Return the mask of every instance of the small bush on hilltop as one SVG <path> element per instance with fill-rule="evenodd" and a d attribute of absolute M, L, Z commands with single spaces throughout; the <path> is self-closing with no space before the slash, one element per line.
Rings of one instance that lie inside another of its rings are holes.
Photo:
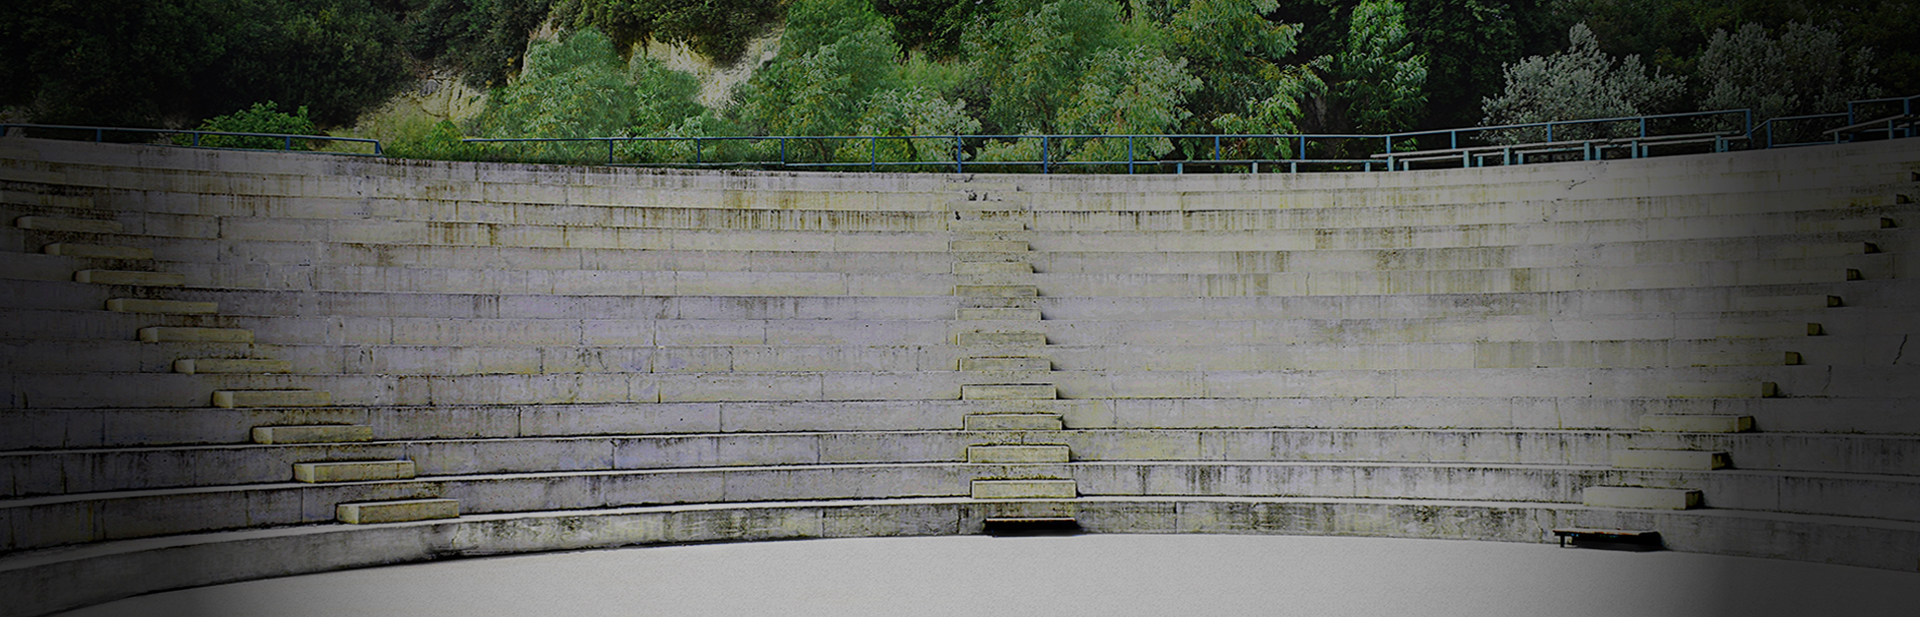
<path fill-rule="evenodd" d="M 268 101 L 263 103 L 256 103 L 250 108 L 205 120 L 198 130 L 206 131 L 299 135 L 316 135 L 317 131 L 304 105 L 291 114 L 278 111 L 276 103 Z M 201 138 L 198 144 L 204 147 L 262 149 L 286 149 L 287 143 L 285 138 L 208 135 Z M 309 149 L 314 145 L 311 141 L 295 139 L 293 145 L 295 149 Z M 191 143 L 191 136 L 176 137 L 179 142 Z"/>

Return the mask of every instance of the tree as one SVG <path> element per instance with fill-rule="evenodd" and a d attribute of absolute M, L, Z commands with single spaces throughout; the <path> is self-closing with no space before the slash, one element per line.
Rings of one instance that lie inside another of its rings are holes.
<path fill-rule="evenodd" d="M 891 25 L 874 11 L 869 0 L 800 0 L 789 13 L 787 34 L 778 57 L 751 77 L 736 91 L 738 121 L 757 134 L 823 136 L 848 134 L 859 117 L 865 101 L 876 92 L 896 86 L 900 48 L 893 42 Z M 837 144 L 809 140 L 803 152 L 819 160 L 827 157 Z"/>
<path fill-rule="evenodd" d="M 986 84 L 991 97 L 984 118 L 999 131 L 1057 133 L 1057 114 L 1068 105 L 1088 60 L 1101 50 L 1118 44 L 1120 12 L 1112 3 L 1101 0 L 1009 0 L 1000 5 L 993 19 L 968 32 L 967 43 L 978 74 Z"/>
<path fill-rule="evenodd" d="M 1166 28 L 1169 38 L 1178 54 L 1188 60 L 1191 72 L 1201 79 L 1203 85 L 1187 99 L 1187 107 L 1192 113 L 1191 132 L 1202 132 L 1222 115 L 1248 112 L 1257 102 L 1271 98 L 1286 76 L 1281 61 L 1297 49 L 1298 25 L 1271 22 L 1263 16 L 1278 7 L 1278 0 L 1192 0 L 1168 18 Z"/>
<path fill-rule="evenodd" d="M 1775 40 L 1757 23 L 1749 22 L 1730 35 L 1724 29 L 1715 32 L 1699 61 L 1700 72 L 1708 87 L 1702 109 L 1727 109 L 1748 108 L 1754 110 L 1756 120 L 1783 116 L 1830 112 L 1844 109 L 1846 101 L 1874 97 L 1879 92 L 1872 82 L 1873 51 L 1870 47 L 1848 53 L 1838 32 L 1790 21 Z"/>
<path fill-rule="evenodd" d="M 537 43 L 530 49 L 526 68 L 517 81 L 495 92 L 480 119 L 482 134 L 497 137 L 535 137 L 558 138 L 601 137 L 625 134 L 639 101 L 625 76 L 626 71 L 608 39 L 594 29 L 576 31 L 560 43 Z"/>
<path fill-rule="evenodd" d="M 313 135 L 317 133 L 314 123 L 309 119 L 307 107 L 299 107 L 293 115 L 278 111 L 276 103 L 269 101 L 264 103 L 257 103 L 248 108 L 204 121 L 198 130 L 240 133 L 256 133 L 294 135 Z M 260 137 L 221 136 L 204 136 L 198 143 L 206 147 L 227 148 L 282 149 L 288 147 L 285 138 Z M 311 147 L 313 143 L 295 139 L 294 147 L 303 149 Z M 175 141 L 188 141 L 177 137 Z"/>
<path fill-rule="evenodd" d="M 1089 59 L 1087 69 L 1080 77 L 1073 98 L 1060 114 L 1059 125 L 1069 133 L 1094 134 L 1150 134 L 1171 132 L 1190 114 L 1180 106 L 1187 95 L 1200 87 L 1201 81 L 1185 71 L 1186 60 L 1170 60 L 1158 50 L 1145 45 L 1104 49 Z M 1133 140 L 1130 154 L 1128 140 L 1103 139 L 1082 143 L 1063 144 L 1064 158 L 1075 160 L 1152 160 L 1172 150 L 1171 140 L 1163 137 Z"/>
<path fill-rule="evenodd" d="M 934 91 L 925 87 L 911 86 L 877 93 L 864 104 L 865 110 L 854 127 L 853 134 L 874 136 L 959 135 L 972 134 L 979 130 L 980 122 L 966 114 L 965 103 L 942 98 Z M 901 138 L 866 141 L 847 141 L 839 144 L 834 157 L 836 161 L 853 162 L 872 160 L 904 162 L 909 161 L 950 159 L 953 155 L 952 139 L 942 139 L 937 142 Z"/>
<path fill-rule="evenodd" d="M 1345 45 L 1341 52 L 1319 62 L 1328 72 L 1329 111 L 1334 120 L 1323 125 L 1336 132 L 1389 133 L 1412 127 L 1423 110 L 1426 98 L 1423 88 L 1428 73 L 1425 54 L 1415 54 L 1400 4 L 1394 0 L 1364 0 L 1352 12 Z"/>
<path fill-rule="evenodd" d="M 721 63 L 729 63 L 738 58 L 751 38 L 780 17 L 784 3 L 777 0 L 559 0 L 553 10 L 554 21 L 579 29 L 594 28 L 604 31 L 622 48 L 648 38 L 685 44 L 694 50 Z"/>
<path fill-rule="evenodd" d="M 1535 56 L 1505 67 L 1506 88 L 1499 97 L 1483 99 L 1484 125 L 1496 125 L 1628 116 L 1654 113 L 1683 90 L 1681 78 L 1646 72 L 1635 55 L 1617 62 L 1600 51 L 1598 41 L 1584 24 L 1577 24 L 1569 30 L 1569 50 L 1546 56 Z M 1544 140 L 1544 128 L 1505 130 L 1495 138 L 1508 144 Z M 1621 127 L 1597 128 L 1590 126 L 1555 129 L 1556 139 L 1582 138 L 1604 133 Z"/>

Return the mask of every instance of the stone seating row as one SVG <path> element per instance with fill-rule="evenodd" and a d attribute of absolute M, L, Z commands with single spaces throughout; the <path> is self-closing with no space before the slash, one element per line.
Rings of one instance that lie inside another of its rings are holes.
<path fill-rule="evenodd" d="M 1845 184 L 1846 196 L 1827 186 L 1768 191 L 1627 197 L 1604 195 L 1433 204 L 1325 205 L 1263 203 L 1232 210 L 1038 211 L 1005 208 L 1006 202 L 966 202 L 962 208 L 1002 208 L 977 213 L 978 220 L 958 220 L 947 209 L 918 207 L 894 211 L 853 212 L 829 210 L 692 208 L 665 203 L 598 205 L 507 203 L 410 198 L 312 198 L 293 195 L 245 195 L 167 192 L 162 190 L 81 189 L 55 184 L 7 181 L 0 167 L 0 203 L 9 204 L 11 215 L 138 216 L 144 229 L 192 233 L 215 222 L 243 226 L 237 233 L 270 234 L 297 226 L 308 229 L 329 223 L 344 224 L 367 220 L 473 226 L 485 224 L 523 234 L 542 228 L 610 228 L 663 231 L 772 231 L 929 233 L 1006 227 L 1056 233 L 1332 229 L 1632 219 L 1802 213 L 1834 208 L 1869 208 L 1899 205 L 1901 196 L 1912 197 L 1912 182 L 1888 181 L 1883 172 L 1865 182 Z"/>
<path fill-rule="evenodd" d="M 978 351 L 955 345 L 906 342 L 883 344 L 793 342 L 674 345 L 642 341 L 587 344 L 492 341 L 469 344 L 265 344 L 246 342 L 153 342 L 138 340 L 67 339 L 50 336 L 30 338 L 0 337 L 0 371 L 24 373 L 69 372 L 135 373 L 140 372 L 216 373 L 219 369 L 188 370 L 179 364 L 181 358 L 216 359 L 274 358 L 285 363 L 274 372 L 411 375 L 836 371 L 933 370 L 969 368 Z M 1898 355 L 1899 338 L 1875 335 L 1805 337 L 1787 344 L 1793 351 L 1779 352 L 1782 342 L 1770 339 L 1659 339 L 1583 341 L 1506 341 L 1371 343 L 1227 343 L 1188 340 L 1171 343 L 1048 344 L 1038 370 L 1084 371 L 1281 370 L 1383 370 L 1526 368 L 1630 368 L 1811 365 L 1828 366 L 1887 364 Z M 150 339 L 172 336 L 173 329 L 149 328 Z M 1000 349 L 1035 353 L 1040 347 L 1008 345 Z"/>
<path fill-rule="evenodd" d="M 712 433 L 243 444 L 0 452 L 0 499 L 104 492 L 287 482 L 296 464 L 318 461 L 407 460 L 420 476 L 832 464 L 970 462 L 968 448 L 990 438 L 1001 443 L 1067 447 L 1074 462 L 1281 462 L 1564 465 L 1603 466 L 1617 463 L 1635 451 L 1692 451 L 1725 453 L 1741 470 L 1875 475 L 1920 476 L 1920 446 L 1902 437 L 1769 432 L 1724 434 L 1593 430 L 1394 429 L 1107 429 L 998 433 L 953 430 Z"/>
<path fill-rule="evenodd" d="M 209 487 L 190 491 L 113 491 L 6 500 L 0 510 L 11 522 L 4 546 L 17 550 L 87 542 L 278 525 L 332 522 L 336 504 L 380 500 L 436 498 L 458 499 L 463 513 L 563 510 L 664 504 L 816 499 L 872 499 L 966 495 L 970 480 L 1066 476 L 1074 479 L 1080 496 L 1167 496 L 1451 499 L 1568 504 L 1581 502 L 1584 487 L 1607 485 L 1687 487 L 1701 492 L 1703 505 L 1715 508 L 1912 522 L 1920 502 L 1920 479 L 1904 476 L 1740 470 L 1691 471 L 1538 464 L 1249 461 L 1095 462 L 1049 464 L 917 463 L 792 465 L 642 470 L 556 471 L 364 478 Z"/>

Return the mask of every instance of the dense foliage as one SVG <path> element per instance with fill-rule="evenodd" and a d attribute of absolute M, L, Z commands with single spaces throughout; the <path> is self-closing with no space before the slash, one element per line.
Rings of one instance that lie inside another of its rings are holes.
<path fill-rule="evenodd" d="M 491 93 L 485 114 L 467 125 L 409 119 L 393 151 L 447 157 L 483 155 L 456 142 L 461 134 L 506 137 L 725 136 L 743 139 L 704 145 L 703 161 L 785 156 L 795 160 L 848 161 L 950 157 L 955 145 L 907 137 L 934 134 L 1368 133 L 1747 106 L 1761 117 L 1829 111 L 1847 99 L 1920 90 L 1920 39 L 1901 26 L 1920 16 L 1913 3 L 1892 0 L 1084 0 L 50 0 L 0 8 L 0 103 L 11 117 L 63 123 L 180 127 L 234 121 L 266 109 L 327 129 L 346 125 L 431 68 L 450 68 Z M 752 74 L 711 107 L 699 103 L 700 78 L 668 68 L 636 44 L 648 40 L 682 44 L 723 64 L 737 59 Z M 1192 156 L 1213 142 L 1155 137 L 1132 140 L 1065 138 L 1045 145 L 1052 161 Z M 1039 140 L 1002 138 L 961 143 L 970 158 L 1037 159 Z M 1291 156 L 1304 140 L 1247 139 L 1217 145 L 1230 158 Z M 631 143 L 614 153 L 637 161 L 680 154 L 687 144 Z M 765 59 L 739 57 L 751 38 L 778 31 L 780 46 Z M 885 136 L 876 140 L 763 140 L 757 135 Z M 1506 140 L 1545 137 L 1515 130 Z"/>

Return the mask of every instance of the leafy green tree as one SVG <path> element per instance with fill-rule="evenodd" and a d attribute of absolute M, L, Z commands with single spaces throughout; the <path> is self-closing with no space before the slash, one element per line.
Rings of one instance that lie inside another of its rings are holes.
<path fill-rule="evenodd" d="M 1425 54 L 1416 54 L 1403 18 L 1403 7 L 1394 0 L 1364 0 L 1352 11 L 1345 47 L 1339 54 L 1326 58 L 1322 64 L 1327 67 L 1333 121 L 1325 123 L 1330 129 L 1341 132 L 1382 133 L 1401 131 L 1412 126 L 1423 109 L 1426 99 L 1423 89 L 1428 72 Z"/>
<path fill-rule="evenodd" d="M 800 0 L 789 13 L 787 36 L 793 37 L 791 46 L 784 40 L 780 54 L 736 90 L 738 121 L 754 133 L 772 135 L 846 135 L 860 116 L 864 102 L 876 92 L 896 86 L 900 49 L 892 40 L 891 24 L 874 12 L 867 0 Z M 815 159 L 826 158 L 834 148 L 823 141 L 808 141 L 804 154 Z"/>
<path fill-rule="evenodd" d="M 625 135 L 639 105 L 638 97 L 626 78 L 626 70 L 606 37 L 591 29 L 578 31 L 559 43 L 537 43 L 530 49 L 527 67 L 518 80 L 494 93 L 479 120 L 481 135 L 492 137 L 580 138 Z M 502 147 L 513 149 L 503 154 L 525 158 L 552 160 L 571 160 L 584 157 L 592 148 L 575 142 Z"/>
<path fill-rule="evenodd" d="M 1305 113 L 1301 103 L 1317 92 L 1324 91 L 1325 85 L 1312 72 L 1302 67 L 1296 67 L 1282 75 L 1275 85 L 1274 93 L 1266 98 L 1251 103 L 1247 114 L 1224 114 L 1213 120 L 1213 126 L 1224 133 L 1246 135 L 1283 135 L 1304 133 L 1299 124 Z M 1223 157 L 1235 159 L 1262 159 L 1295 157 L 1296 141 L 1285 139 L 1246 138 L 1224 144 Z"/>
<path fill-rule="evenodd" d="M 1079 77 L 1094 54 L 1120 43 L 1120 13 L 1112 3 L 1101 0 L 1009 0 L 998 5 L 994 18 L 967 32 L 966 42 L 978 76 L 984 81 L 991 96 L 983 119 L 999 131 L 1058 133 L 1058 113 L 1069 104 Z"/>
<path fill-rule="evenodd" d="M 299 107 L 293 115 L 278 111 L 276 103 L 269 101 L 264 103 L 257 103 L 248 108 L 204 121 L 198 130 L 238 133 L 255 133 L 293 135 L 317 135 L 314 123 L 309 119 L 307 107 Z M 229 136 L 210 135 L 200 139 L 200 146 L 222 148 L 281 149 L 288 147 L 285 138 Z M 309 149 L 314 143 L 304 140 L 293 140 L 293 149 Z M 183 137 L 175 141 L 185 141 Z"/>
<path fill-rule="evenodd" d="M 635 55 L 629 60 L 628 79 L 637 96 L 629 122 L 631 135 L 654 135 L 662 133 L 686 119 L 701 114 L 705 109 L 696 101 L 700 84 L 692 75 L 667 68 L 660 61 L 641 55 Z"/>
<path fill-rule="evenodd" d="M 904 139 L 913 135 L 963 135 L 977 133 L 981 124 L 966 113 L 964 102 L 944 99 L 931 89 L 919 86 L 877 92 L 864 105 L 865 110 L 851 132 L 857 135 L 904 137 L 900 139 L 882 139 L 870 141 L 848 141 L 838 144 L 834 157 L 836 161 L 853 162 L 869 160 L 892 161 L 942 160 L 952 158 L 952 140 Z"/>
<path fill-rule="evenodd" d="M 425 5 L 407 14 L 405 24 L 408 30 L 405 48 L 417 59 L 434 61 L 457 69 L 469 84 L 477 88 L 486 88 L 507 82 L 509 76 L 518 68 L 528 45 L 529 36 L 548 16 L 552 0 L 424 0 Z"/>
<path fill-rule="evenodd" d="M 1708 92 L 1702 103 L 1703 109 L 1751 108 L 1757 120 L 1783 116 L 1830 112 L 1844 109 L 1847 101 L 1878 96 L 1878 89 L 1873 83 L 1873 52 L 1869 47 L 1848 52 L 1839 33 L 1812 25 L 1791 22 L 1773 39 L 1758 23 L 1748 22 L 1733 33 L 1716 31 L 1698 64 Z"/>
<path fill-rule="evenodd" d="M 1060 114 L 1059 125 L 1069 133 L 1092 134 L 1149 134 L 1173 132 L 1190 114 L 1180 106 L 1187 95 L 1200 87 L 1202 81 L 1185 71 L 1186 60 L 1170 60 L 1158 50 L 1144 44 L 1104 49 L 1089 59 L 1087 70 L 1080 76 L 1074 96 Z M 1063 147 L 1070 160 L 1128 160 L 1128 141 L 1123 139 L 1098 139 L 1083 143 L 1070 142 Z M 1131 157 L 1135 160 L 1152 160 L 1172 150 L 1172 143 L 1167 137 L 1133 140 Z"/>
<path fill-rule="evenodd" d="M 960 41 L 967 24 L 983 12 L 980 8 L 985 5 L 977 0 L 875 0 L 875 9 L 891 22 L 896 30 L 899 42 L 907 49 L 921 50 L 943 59 L 953 58 L 961 50 Z"/>
<path fill-rule="evenodd" d="M 685 44 L 697 52 L 723 63 L 733 62 L 744 51 L 751 38 L 779 19 L 785 3 L 778 0 L 558 0 L 553 9 L 554 20 L 577 29 L 595 28 L 607 33 L 621 48 L 648 38 Z"/>
<path fill-rule="evenodd" d="M 1201 79 L 1203 85 L 1187 99 L 1187 107 L 1192 113 L 1188 132 L 1203 132 L 1221 115 L 1246 113 L 1258 102 L 1273 97 L 1286 72 L 1281 62 L 1297 48 L 1298 25 L 1271 22 L 1263 16 L 1279 7 L 1279 0 L 1191 0 L 1167 18 L 1166 31 L 1178 54 L 1188 60 L 1191 72 Z"/>
<path fill-rule="evenodd" d="M 1428 57 L 1427 104 L 1421 128 L 1470 126 L 1482 117 L 1480 103 L 1482 98 L 1496 94 L 1502 87 L 1502 65 L 1522 59 L 1524 37 L 1529 34 L 1525 20 L 1530 13 L 1546 13 L 1530 5 L 1538 2 L 1512 2 L 1505 0 L 1405 0 L 1405 18 L 1412 43 Z"/>
<path fill-rule="evenodd" d="M 1535 56 L 1505 67 L 1506 89 L 1500 96 L 1483 100 L 1486 125 L 1512 124 L 1627 116 L 1655 113 L 1683 91 L 1681 78 L 1646 72 L 1636 55 L 1617 61 L 1601 52 L 1593 32 L 1580 23 L 1569 30 L 1570 49 L 1548 56 Z M 1496 138 L 1509 144 L 1544 140 L 1545 128 L 1505 130 Z M 1582 138 L 1608 133 L 1621 127 L 1597 128 L 1590 125 L 1555 129 L 1555 139 Z"/>

